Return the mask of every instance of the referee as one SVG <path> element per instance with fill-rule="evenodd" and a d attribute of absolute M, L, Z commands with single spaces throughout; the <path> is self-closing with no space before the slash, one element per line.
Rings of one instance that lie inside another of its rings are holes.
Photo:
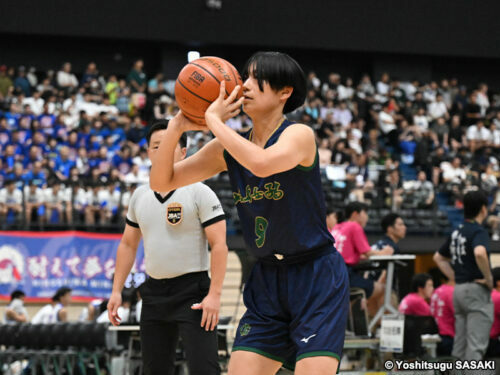
<path fill-rule="evenodd" d="M 221 374 L 218 362 L 217 338 L 215 329 L 219 318 L 220 300 L 227 259 L 226 230 L 225 216 L 220 203 L 214 192 L 207 186 L 199 182 L 165 193 L 152 191 L 147 184 L 136 189 L 131 198 L 127 214 L 125 230 L 117 251 L 116 266 L 112 293 L 108 305 L 109 318 L 113 325 L 121 324 L 117 311 L 121 303 L 121 291 L 134 263 L 139 242 L 143 235 L 147 280 L 139 288 L 143 301 L 140 325 L 142 354 L 145 375 L 173 374 L 175 355 L 179 334 L 183 342 L 190 375 L 204 375 Z M 154 123 L 147 135 L 148 155 L 152 161 L 166 130 L 167 121 Z M 185 158 L 187 137 L 183 136 L 176 148 L 174 157 L 176 162 Z M 211 248 L 210 268 L 212 280 L 208 277 L 208 242 Z"/>

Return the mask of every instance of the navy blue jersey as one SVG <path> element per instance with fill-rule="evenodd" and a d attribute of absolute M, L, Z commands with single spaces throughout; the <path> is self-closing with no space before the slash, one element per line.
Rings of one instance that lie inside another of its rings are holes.
<path fill-rule="evenodd" d="M 371 247 L 373 248 L 371 249 L 377 250 L 381 250 L 386 246 L 391 246 L 394 250 L 394 254 L 400 254 L 401 252 L 398 246 L 389 236 L 385 235 Z"/>
<path fill-rule="evenodd" d="M 478 246 L 484 246 L 488 252 L 489 238 L 486 229 L 477 223 L 469 221 L 466 221 L 454 230 L 440 249 L 439 252 L 443 257 L 451 258 L 451 264 L 454 270 L 456 283 L 462 283 L 471 282 L 477 279 L 483 279 L 484 277 L 477 265 L 474 254 L 474 248 Z"/>
<path fill-rule="evenodd" d="M 235 205 L 238 212 L 246 245 L 255 256 L 262 257 L 277 253 L 287 255 L 303 253 L 309 250 L 333 243 L 333 239 L 326 226 L 326 211 L 321 183 L 318 159 L 318 154 L 312 166 L 306 168 L 299 165 L 290 170 L 272 175 L 264 178 L 258 177 L 237 162 L 228 152 L 224 151 L 224 155 L 231 183 Z M 265 148 L 275 144 L 284 130 L 293 123 L 285 119 L 266 142 Z M 252 130 L 243 136 L 250 140 Z"/>

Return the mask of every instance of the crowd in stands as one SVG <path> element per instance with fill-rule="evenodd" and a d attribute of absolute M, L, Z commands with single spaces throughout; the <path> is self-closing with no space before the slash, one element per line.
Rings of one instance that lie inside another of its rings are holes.
<path fill-rule="evenodd" d="M 0 222 L 14 222 L 21 216 L 29 223 L 68 223 L 79 221 L 87 224 L 120 222 L 134 186 L 148 181 L 150 163 L 147 157 L 145 139 L 147 128 L 155 119 L 168 119 L 178 111 L 173 93 L 175 81 L 165 79 L 162 73 L 146 75 L 143 60 L 136 60 L 127 76 L 101 73 L 95 63 L 89 63 L 85 71 L 74 73 L 70 63 L 63 64 L 58 71 L 39 72 L 34 68 L 0 66 Z M 404 81 L 385 73 L 380 77 L 365 75 L 356 84 L 352 78 L 333 73 L 323 80 L 312 71 L 307 75 L 308 91 L 305 104 L 287 117 L 311 125 L 317 135 L 320 164 L 332 187 L 342 192 L 342 202 L 357 201 L 397 211 L 401 209 L 432 209 L 438 203 L 461 208 L 463 194 L 477 185 L 489 193 L 492 226 L 498 239 L 500 196 L 498 157 L 500 153 L 500 95 L 491 94 L 485 82 L 473 87 L 464 87 L 456 78 L 430 82 Z M 212 137 L 208 131 L 191 134 L 188 144 L 188 155 L 197 151 Z M 228 121 L 228 126 L 242 133 L 251 126 L 250 120 L 243 114 Z"/>

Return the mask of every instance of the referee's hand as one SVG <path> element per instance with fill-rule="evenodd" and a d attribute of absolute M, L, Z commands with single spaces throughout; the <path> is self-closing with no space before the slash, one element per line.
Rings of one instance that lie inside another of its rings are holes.
<path fill-rule="evenodd" d="M 108 316 L 109 320 L 114 326 L 118 326 L 120 323 L 121 319 L 118 314 L 118 309 L 121 305 L 122 304 L 122 300 L 121 293 L 115 292 L 114 291 L 111 295 L 107 305 Z"/>
<path fill-rule="evenodd" d="M 216 327 L 218 323 L 219 319 L 220 301 L 220 295 L 214 293 L 210 294 L 210 292 L 203 300 L 201 303 L 195 304 L 190 307 L 194 310 L 203 310 L 201 322 L 201 327 L 204 327 L 206 331 L 213 331 Z"/>

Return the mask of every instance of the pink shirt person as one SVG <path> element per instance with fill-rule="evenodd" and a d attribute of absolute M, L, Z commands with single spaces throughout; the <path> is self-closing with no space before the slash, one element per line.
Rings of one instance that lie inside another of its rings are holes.
<path fill-rule="evenodd" d="M 453 300 L 453 296 L 454 286 L 445 284 L 443 284 L 435 290 L 431 298 L 430 310 L 437 324 L 440 335 L 454 337 L 455 335 L 455 322 Z"/>
<path fill-rule="evenodd" d="M 422 297 L 417 293 L 411 293 L 404 297 L 399 306 L 399 311 L 404 314 L 408 315 L 431 316 L 431 312 L 430 307 L 423 297 Z"/>
<path fill-rule="evenodd" d="M 494 307 L 494 320 L 490 333 L 490 338 L 495 339 L 499 337 L 500 335 L 500 293 L 497 289 L 493 289 L 491 295 Z"/>
<path fill-rule="evenodd" d="M 371 249 L 366 236 L 362 227 L 360 224 L 354 221 L 348 221 L 337 224 L 333 229 L 332 234 L 335 240 L 335 247 L 342 255 L 346 264 L 349 265 L 355 265 L 359 262 L 361 255 L 370 251 Z"/>

